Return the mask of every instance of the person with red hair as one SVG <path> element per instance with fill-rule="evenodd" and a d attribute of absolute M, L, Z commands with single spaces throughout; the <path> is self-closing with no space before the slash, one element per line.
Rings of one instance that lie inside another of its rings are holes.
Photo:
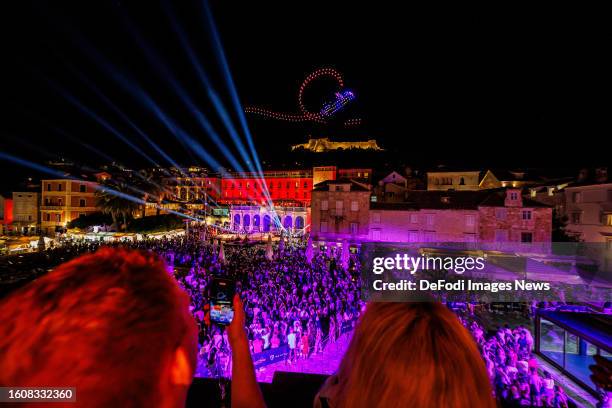
<path fill-rule="evenodd" d="M 484 362 L 471 335 L 454 313 L 441 303 L 434 302 L 412 303 L 373 302 L 368 304 L 365 312 L 361 317 L 337 373 L 328 379 L 316 397 L 313 406 L 317 408 L 363 408 L 378 407 L 393 408 L 416 407 L 494 408 L 496 404 Z"/>
<path fill-rule="evenodd" d="M 123 249 L 102 248 L 95 253 L 82 256 L 64 264 L 0 301 L 0 387 L 75 387 L 77 402 L 69 406 L 93 408 L 112 407 L 184 407 L 188 389 L 192 381 L 196 365 L 197 341 L 196 325 L 189 311 L 189 299 L 166 270 L 164 262 L 153 253 Z M 235 318 L 228 330 L 230 343 L 233 349 L 234 378 L 232 391 L 233 407 L 260 407 L 264 405 L 255 377 L 244 326 L 244 313 L 240 299 L 236 296 L 234 303 L 236 309 Z M 21 407 L 34 406 L 24 402 Z"/>

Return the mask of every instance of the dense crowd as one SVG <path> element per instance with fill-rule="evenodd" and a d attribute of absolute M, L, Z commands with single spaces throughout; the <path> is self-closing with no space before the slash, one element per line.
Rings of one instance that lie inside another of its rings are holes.
<path fill-rule="evenodd" d="M 271 260 L 265 246 L 241 242 L 225 243 L 223 260 L 219 258 L 220 247 L 210 239 L 202 239 L 201 231 L 194 230 L 188 235 L 159 239 L 148 239 L 111 244 L 91 241 L 69 241 L 43 252 L 3 259 L 0 267 L 7 269 L 32 270 L 39 274 L 82 253 L 94 251 L 102 245 L 122 245 L 137 249 L 154 251 L 165 259 L 176 279 L 189 295 L 191 300 L 191 310 L 199 327 L 200 365 L 206 369 L 199 374 L 218 375 L 227 374 L 230 353 L 226 334 L 217 326 L 209 324 L 206 311 L 208 303 L 207 292 L 213 276 L 220 275 L 234 278 L 244 303 L 250 347 L 252 354 L 285 346 L 289 351 L 288 364 L 322 351 L 327 344 L 334 341 L 345 331 L 350 330 L 363 309 L 356 259 L 351 259 L 349 268 L 343 268 L 336 254 L 316 252 L 310 261 L 306 258 L 303 240 L 276 249 Z M 529 330 L 520 326 L 513 329 L 506 326 L 489 335 L 480 323 L 471 318 L 462 318 L 462 322 L 471 332 L 482 353 L 496 396 L 503 406 L 512 407 L 529 406 L 563 408 L 568 407 L 568 399 L 563 390 L 546 371 L 541 376 L 537 362 L 532 353 L 534 340 Z"/>
<path fill-rule="evenodd" d="M 506 407 L 545 407 L 568 408 L 568 399 L 562 387 L 556 384 L 550 373 L 544 370 L 542 377 L 538 369 L 538 363 L 533 354 L 534 339 L 531 333 L 527 328 L 520 326 L 513 329 L 507 326 L 501 328 L 491 335 L 487 336 L 482 325 L 474 320 L 462 319 L 465 326 L 470 330 L 480 349 L 497 398 Z"/>
<path fill-rule="evenodd" d="M 277 245 L 272 259 L 267 259 L 265 246 L 246 243 L 242 241 L 226 242 L 223 249 L 225 259 L 219 260 L 219 244 L 212 241 L 210 231 L 205 235 L 210 239 L 203 239 L 202 231 L 194 229 L 187 235 L 168 238 L 108 243 L 81 240 L 67 241 L 43 252 L 24 255 L 18 269 L 25 270 L 31 267 L 42 273 L 46 270 L 86 252 L 93 252 L 101 246 L 128 246 L 135 249 L 151 250 L 164 258 L 181 286 L 186 290 L 191 299 L 191 310 L 199 327 L 200 359 L 208 370 L 200 374 L 215 375 L 229 365 L 229 353 L 227 337 L 219 327 L 209 324 L 207 317 L 208 300 L 207 296 L 209 284 L 213 276 L 218 275 L 235 278 L 244 303 L 251 351 L 255 353 L 284 346 L 289 349 L 288 363 L 321 352 L 329 342 L 334 342 L 345 330 L 349 330 L 362 309 L 356 259 L 351 259 L 351 267 L 345 270 L 338 259 L 337 254 L 316 253 L 309 262 L 305 255 L 305 242 L 298 240 L 280 249 Z"/>
<path fill-rule="evenodd" d="M 287 345 L 289 350 L 288 363 L 322 351 L 328 342 L 334 342 L 344 330 L 351 326 L 361 311 L 360 290 L 355 264 L 348 270 L 343 269 L 336 257 L 321 253 L 314 255 L 310 262 L 306 259 L 303 243 L 277 249 L 273 259 L 268 259 L 263 246 L 252 246 L 240 244 L 224 246 L 225 262 L 219 262 L 218 251 L 214 246 L 185 241 L 174 243 L 172 249 L 164 254 L 175 267 L 175 276 L 191 296 L 193 311 L 200 328 L 201 359 L 208 362 L 208 366 L 213 373 L 217 370 L 216 357 L 227 355 L 227 342 L 221 330 L 217 327 L 208 325 L 206 321 L 206 291 L 212 275 L 221 274 L 235 278 L 244 303 L 250 346 L 253 354 Z"/>

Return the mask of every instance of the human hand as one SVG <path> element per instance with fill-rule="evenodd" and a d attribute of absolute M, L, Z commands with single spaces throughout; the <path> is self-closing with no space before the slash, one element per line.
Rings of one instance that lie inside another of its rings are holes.
<path fill-rule="evenodd" d="M 234 315 L 232 321 L 227 329 L 229 342 L 232 349 L 236 345 L 244 343 L 248 343 L 245 328 L 245 317 L 243 305 L 239 295 L 235 294 L 233 301 Z"/>

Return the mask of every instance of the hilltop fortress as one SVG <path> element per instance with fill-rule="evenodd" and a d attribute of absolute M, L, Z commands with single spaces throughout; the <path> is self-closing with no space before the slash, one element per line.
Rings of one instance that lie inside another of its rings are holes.
<path fill-rule="evenodd" d="M 346 150 L 351 149 L 356 149 L 369 150 L 382 151 L 383 149 L 379 147 L 376 140 L 372 139 L 365 141 L 360 141 L 352 142 L 348 141 L 344 142 L 336 142 L 332 141 L 328 138 L 311 138 L 307 143 L 294 145 L 291 146 L 292 151 L 300 149 L 304 149 L 313 152 L 326 152 L 334 150 L 342 149 Z"/>

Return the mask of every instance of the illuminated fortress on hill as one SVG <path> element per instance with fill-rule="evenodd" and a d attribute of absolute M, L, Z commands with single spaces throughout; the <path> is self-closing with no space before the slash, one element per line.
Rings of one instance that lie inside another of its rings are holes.
<path fill-rule="evenodd" d="M 365 141 L 350 141 L 336 142 L 332 141 L 328 138 L 310 138 L 307 143 L 292 145 L 292 151 L 300 149 L 304 149 L 313 152 L 326 152 L 341 149 L 347 150 L 348 149 L 356 149 L 369 150 L 382 151 L 383 149 L 379 147 L 376 140 L 372 139 Z"/>

